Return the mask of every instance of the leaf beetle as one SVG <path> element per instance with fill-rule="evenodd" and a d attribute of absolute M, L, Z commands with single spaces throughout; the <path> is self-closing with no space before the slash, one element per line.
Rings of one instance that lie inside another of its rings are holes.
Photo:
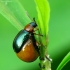
<path fill-rule="evenodd" d="M 38 58 L 39 54 L 39 49 L 37 43 L 36 45 L 36 40 L 34 36 L 34 32 L 33 34 L 34 30 L 34 28 L 38 27 L 37 26 L 36 21 L 35 23 L 35 19 L 33 19 L 34 21 L 26 25 L 24 29 L 19 32 L 14 39 L 13 44 L 13 48 L 16 53 L 16 54 L 18 57 L 20 59 L 26 62 L 32 62 Z"/>

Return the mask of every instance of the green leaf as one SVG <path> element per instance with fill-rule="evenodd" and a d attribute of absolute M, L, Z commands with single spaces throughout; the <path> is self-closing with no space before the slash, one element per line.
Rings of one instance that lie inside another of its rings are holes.
<path fill-rule="evenodd" d="M 49 4 L 47 0 L 35 0 L 36 4 L 36 8 L 38 13 L 38 25 L 41 32 L 40 33 L 44 35 L 45 39 L 47 39 L 46 36 L 47 38 L 48 30 L 48 26 L 50 15 L 50 9 Z M 41 41 L 45 44 L 46 44 L 45 41 Z"/>
<path fill-rule="evenodd" d="M 70 60 L 70 51 L 64 58 L 59 65 L 56 70 L 62 70 L 62 69 Z"/>
<path fill-rule="evenodd" d="M 41 37 L 39 36 L 40 41 L 39 39 L 40 44 L 42 44 L 40 48 L 40 57 L 45 59 L 46 60 L 40 60 L 41 67 L 42 66 L 46 66 L 43 68 L 40 69 L 42 70 L 51 70 L 51 62 L 47 59 L 44 58 L 47 56 L 48 56 L 47 46 L 48 44 L 48 40 L 47 42 L 48 38 L 47 40 L 48 32 L 49 29 L 47 28 L 50 26 L 48 26 L 50 15 L 50 8 L 49 4 L 47 0 L 35 0 L 36 4 L 36 7 L 38 15 L 38 24 L 37 22 L 40 32 L 41 35 L 42 33 L 43 37 Z M 50 59 L 50 58 L 49 57 L 49 59 Z"/>
<path fill-rule="evenodd" d="M 13 25 L 19 30 L 23 28 L 24 28 L 24 26 L 30 22 L 31 22 L 31 21 L 27 15 L 26 16 L 26 12 L 22 5 L 20 4 L 18 0 L 0 0 L 0 12 L 6 19 L 10 21 L 12 25 Z"/>

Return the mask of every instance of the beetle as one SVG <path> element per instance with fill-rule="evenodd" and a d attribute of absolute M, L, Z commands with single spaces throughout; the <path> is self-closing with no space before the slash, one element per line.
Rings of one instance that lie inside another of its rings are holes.
<path fill-rule="evenodd" d="M 34 32 L 33 34 L 34 30 L 34 28 L 38 27 L 37 26 L 36 21 L 35 23 L 35 19 L 33 19 L 34 21 L 26 25 L 24 29 L 19 32 L 14 39 L 13 44 L 13 48 L 16 53 L 16 54 L 18 57 L 19 58 L 24 61 L 27 62 L 32 62 L 36 60 L 38 58 L 39 54 L 39 50 L 38 45 L 34 36 Z"/>

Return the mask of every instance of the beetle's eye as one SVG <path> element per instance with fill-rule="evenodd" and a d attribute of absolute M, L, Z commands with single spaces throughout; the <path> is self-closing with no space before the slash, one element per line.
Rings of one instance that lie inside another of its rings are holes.
<path fill-rule="evenodd" d="M 32 22 L 29 24 L 33 27 L 36 27 L 38 25 L 34 22 Z"/>

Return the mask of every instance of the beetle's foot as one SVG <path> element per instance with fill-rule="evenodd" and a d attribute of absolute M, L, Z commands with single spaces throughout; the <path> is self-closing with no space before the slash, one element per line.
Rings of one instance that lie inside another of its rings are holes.
<path fill-rule="evenodd" d="M 37 28 L 32 32 L 35 32 L 40 29 L 38 28 Z"/>

